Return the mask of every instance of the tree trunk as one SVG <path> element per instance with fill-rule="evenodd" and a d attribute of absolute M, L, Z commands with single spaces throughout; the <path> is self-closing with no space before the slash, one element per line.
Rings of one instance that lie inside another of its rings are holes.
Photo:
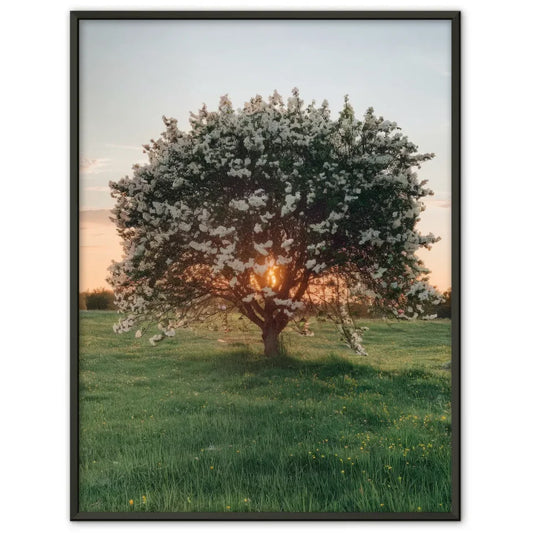
<path fill-rule="evenodd" d="M 280 349 L 279 338 L 279 333 L 274 326 L 267 326 L 263 331 L 262 337 L 264 344 L 264 353 L 266 357 L 276 357 L 279 353 Z"/>

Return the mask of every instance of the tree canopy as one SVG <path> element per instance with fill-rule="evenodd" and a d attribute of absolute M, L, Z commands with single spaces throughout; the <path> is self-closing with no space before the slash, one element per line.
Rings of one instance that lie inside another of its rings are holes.
<path fill-rule="evenodd" d="M 421 247 L 429 248 L 437 239 L 433 234 L 422 235 L 415 226 L 424 207 L 421 199 L 431 193 L 417 177 L 416 170 L 434 154 L 421 154 L 396 123 L 376 116 L 371 107 L 359 120 L 347 98 L 339 117 L 332 119 L 328 103 L 305 105 L 296 88 L 285 104 L 277 91 L 267 99 L 256 96 L 236 111 L 227 96 L 222 97 L 217 111 L 210 112 L 204 107 L 190 117 L 191 131 L 180 130 L 175 119 L 162 118 L 167 130 L 145 147 L 150 162 L 133 167 L 133 176 L 109 183 L 116 203 L 113 214 L 124 249 L 123 260 L 112 264 L 110 281 L 116 294 L 118 308 L 126 315 L 114 328 L 120 333 L 138 325 L 137 336 L 144 334 L 146 321 L 156 321 L 161 332 L 150 339 L 152 344 L 174 334 L 175 328 L 206 317 L 220 309 L 221 302 L 239 312 L 261 328 L 266 356 L 277 354 L 279 333 L 311 304 L 334 301 L 338 323 L 349 347 L 362 354 L 361 332 L 350 320 L 349 301 L 366 296 L 384 311 L 398 317 L 422 317 L 438 296 L 427 282 L 428 271 L 414 253 Z"/>

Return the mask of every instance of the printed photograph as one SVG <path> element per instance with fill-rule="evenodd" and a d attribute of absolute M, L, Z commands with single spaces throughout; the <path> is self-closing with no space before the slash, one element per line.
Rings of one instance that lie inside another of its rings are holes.
<path fill-rule="evenodd" d="M 128 513 L 149 519 L 151 513 L 215 514 L 229 519 L 243 513 L 260 518 L 272 513 L 373 513 L 377 519 L 412 512 L 412 518 L 446 518 L 452 512 L 454 437 L 452 430 L 452 326 L 452 297 L 452 257 L 458 244 L 452 240 L 452 19 L 79 19 L 78 24 L 78 160 L 79 232 L 78 345 L 78 488 L 78 511 L 90 519 L 90 513 Z"/>

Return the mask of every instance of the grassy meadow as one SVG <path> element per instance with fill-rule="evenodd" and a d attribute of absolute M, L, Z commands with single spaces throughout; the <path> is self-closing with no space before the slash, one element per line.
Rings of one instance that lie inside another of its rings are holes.
<path fill-rule="evenodd" d="M 449 512 L 451 503 L 450 358 L 450 320 L 391 323 L 380 320 L 361 321 L 370 328 L 364 339 L 368 357 L 355 356 L 339 340 L 332 324 L 311 320 L 314 337 L 304 337 L 288 330 L 284 335 L 285 355 L 275 360 L 264 359 L 258 329 L 232 316 L 230 333 L 205 328 L 177 331 L 176 336 L 152 348 L 146 338 L 135 339 L 133 333 L 117 335 L 111 330 L 117 314 L 104 311 L 80 311 L 80 511 L 237 512 L 283 511 L 292 512 Z"/>

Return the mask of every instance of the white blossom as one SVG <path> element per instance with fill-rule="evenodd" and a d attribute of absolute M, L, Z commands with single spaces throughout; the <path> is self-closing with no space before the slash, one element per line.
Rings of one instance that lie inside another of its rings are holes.
<path fill-rule="evenodd" d="M 262 264 L 254 264 L 253 268 L 254 272 L 260 275 L 264 275 L 268 269 L 269 267 L 268 263 L 264 263 Z"/>
<path fill-rule="evenodd" d="M 273 243 L 272 240 L 268 240 L 267 242 L 263 243 L 254 243 L 254 248 L 262 255 L 267 256 L 269 252 L 268 253 L 268 249 L 272 247 Z"/>
<path fill-rule="evenodd" d="M 250 208 L 247 202 L 243 200 L 232 200 L 230 203 L 230 207 L 232 207 L 241 211 L 246 211 Z"/>
<path fill-rule="evenodd" d="M 157 342 L 161 340 L 163 337 L 164 336 L 160 334 L 156 334 L 149 339 L 150 344 L 153 346 L 155 346 Z"/>
<path fill-rule="evenodd" d="M 317 262 L 316 259 L 309 259 L 305 264 L 306 269 L 310 270 L 315 266 Z"/>
<path fill-rule="evenodd" d="M 273 291 L 271 287 L 263 287 L 262 290 L 266 297 L 274 297 L 277 293 L 274 291 Z"/>

